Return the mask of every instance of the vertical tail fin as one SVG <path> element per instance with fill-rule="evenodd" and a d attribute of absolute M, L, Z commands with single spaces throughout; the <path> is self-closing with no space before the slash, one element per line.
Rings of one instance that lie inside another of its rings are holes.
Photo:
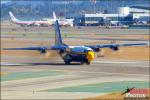
<path fill-rule="evenodd" d="M 55 12 L 53 10 L 53 20 L 56 21 L 57 19 Z"/>
<path fill-rule="evenodd" d="M 11 14 L 13 13 L 9 11 L 9 15 L 10 15 L 12 21 L 16 21 L 17 20 L 13 14 Z"/>
<path fill-rule="evenodd" d="M 56 20 L 55 23 L 55 45 L 63 45 L 60 31 L 58 20 Z"/>

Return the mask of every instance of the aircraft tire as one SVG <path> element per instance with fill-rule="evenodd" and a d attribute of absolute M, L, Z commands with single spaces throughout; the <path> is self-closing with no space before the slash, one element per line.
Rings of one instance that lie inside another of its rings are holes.
<path fill-rule="evenodd" d="M 64 61 L 66 65 L 68 65 L 72 62 L 70 60 L 66 60 Z"/>
<path fill-rule="evenodd" d="M 80 62 L 81 66 L 82 65 L 86 62 Z"/>
<path fill-rule="evenodd" d="M 87 61 L 85 61 L 86 65 L 90 65 L 90 63 L 87 59 Z"/>
<path fill-rule="evenodd" d="M 88 59 L 84 59 L 86 60 L 84 62 L 87 64 L 85 65 L 90 65 L 90 61 L 89 63 Z"/>
<path fill-rule="evenodd" d="M 87 65 L 90 65 L 90 62 L 86 62 Z"/>

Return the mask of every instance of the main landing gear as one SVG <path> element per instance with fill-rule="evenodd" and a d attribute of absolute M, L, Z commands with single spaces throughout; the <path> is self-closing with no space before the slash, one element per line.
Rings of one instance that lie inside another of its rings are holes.
<path fill-rule="evenodd" d="M 71 55 L 66 55 L 61 57 L 63 58 L 63 59 L 66 65 L 69 65 L 72 61 L 79 62 L 80 62 L 81 65 L 86 64 L 86 65 L 90 65 L 90 61 L 89 63 L 88 59 L 84 58 L 79 59 L 81 58 L 76 59 L 70 56 Z"/>
<path fill-rule="evenodd" d="M 84 62 L 80 62 L 81 65 L 86 64 L 86 65 L 90 65 L 90 62 L 86 62 L 82 61 Z M 65 64 L 68 65 L 72 62 L 69 60 L 64 60 Z"/>
<path fill-rule="evenodd" d="M 69 65 L 71 62 L 71 57 L 69 55 L 65 55 L 63 58 L 64 61 L 66 65 Z"/>
<path fill-rule="evenodd" d="M 72 62 L 69 60 L 64 60 L 65 64 L 68 65 Z"/>

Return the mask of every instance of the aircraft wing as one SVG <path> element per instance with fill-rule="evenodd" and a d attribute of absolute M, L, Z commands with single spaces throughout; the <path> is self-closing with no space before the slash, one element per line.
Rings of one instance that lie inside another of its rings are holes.
<path fill-rule="evenodd" d="M 59 45 L 58 46 L 56 45 L 54 46 L 49 47 L 43 46 L 31 47 L 17 48 L 3 48 L 3 50 L 26 50 L 37 51 L 41 51 L 39 52 L 44 53 L 48 50 L 63 50 L 67 48 L 67 46 L 63 46 Z"/>
<path fill-rule="evenodd" d="M 105 44 L 91 45 L 84 45 L 88 47 L 89 47 L 95 51 L 95 52 L 100 49 L 103 48 L 109 48 L 113 50 L 118 50 L 119 47 L 128 46 L 145 46 L 149 44 L 146 43 L 133 43 L 129 44 Z"/>
<path fill-rule="evenodd" d="M 23 48 L 3 48 L 3 50 L 35 50 L 48 49 L 45 47 L 27 47 Z"/>

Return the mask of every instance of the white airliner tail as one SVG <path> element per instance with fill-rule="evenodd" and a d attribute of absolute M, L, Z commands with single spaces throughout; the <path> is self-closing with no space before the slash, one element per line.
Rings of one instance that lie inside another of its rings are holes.
<path fill-rule="evenodd" d="M 17 21 L 16 17 L 12 14 L 13 13 L 9 11 L 9 15 L 10 15 L 12 21 Z"/>
<path fill-rule="evenodd" d="M 62 20 L 58 19 L 57 18 L 55 12 L 53 10 L 53 21 L 56 22 L 56 20 L 58 20 L 58 21 L 60 25 L 65 25 L 63 26 L 68 25 L 72 27 L 73 27 L 73 20 L 75 19 L 64 19 Z"/>
<path fill-rule="evenodd" d="M 54 23 L 57 19 L 55 12 L 53 10 L 53 17 Z"/>

